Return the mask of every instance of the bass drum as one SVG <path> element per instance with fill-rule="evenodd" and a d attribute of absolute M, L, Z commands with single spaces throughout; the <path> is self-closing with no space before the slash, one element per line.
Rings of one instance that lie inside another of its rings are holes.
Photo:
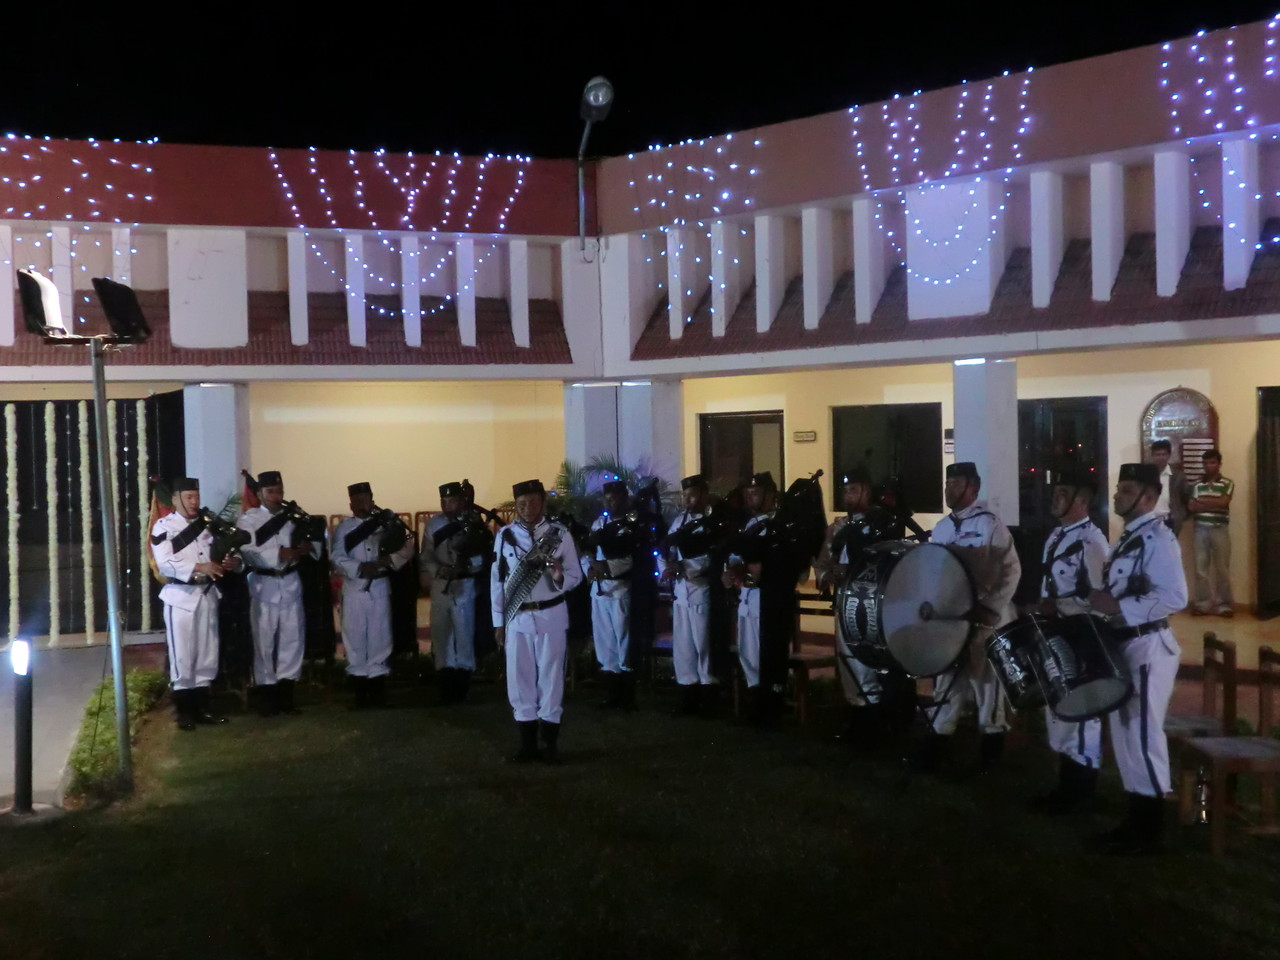
<path fill-rule="evenodd" d="M 883 541 L 868 548 L 861 566 L 850 563 L 848 576 L 836 591 L 834 605 L 835 618 L 838 626 L 836 634 L 837 651 L 842 659 L 852 658 L 875 670 L 884 672 L 899 666 L 886 646 L 882 622 L 883 596 L 890 574 L 906 553 L 917 545 L 909 541 Z"/>
<path fill-rule="evenodd" d="M 969 575 L 962 561 L 946 546 L 924 542 L 905 552 L 890 572 L 882 597 L 880 613 L 881 625 L 888 653 L 908 674 L 918 677 L 936 676 L 954 665 L 964 651 L 973 628 L 966 618 L 975 604 L 975 592 Z"/>

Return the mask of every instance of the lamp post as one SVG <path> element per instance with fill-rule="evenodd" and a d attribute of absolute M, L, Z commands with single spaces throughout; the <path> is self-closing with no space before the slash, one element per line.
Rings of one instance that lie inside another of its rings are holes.
<path fill-rule="evenodd" d="M 602 76 L 596 76 L 589 81 L 584 89 L 580 106 L 580 116 L 585 122 L 577 159 L 578 195 L 578 221 L 580 244 L 580 250 L 585 252 L 585 196 L 584 171 L 585 153 L 592 125 L 605 119 L 610 111 L 614 97 L 614 91 L 611 83 Z"/>
<path fill-rule="evenodd" d="M 108 619 L 115 705 L 120 789 L 125 792 L 132 791 L 133 777 L 122 651 L 123 613 L 120 602 L 115 506 L 111 496 L 110 472 L 112 445 L 108 435 L 104 359 L 109 348 L 146 342 L 151 332 L 132 289 L 109 279 L 93 278 L 92 283 L 113 333 L 90 336 L 71 335 L 62 319 L 60 294 L 51 280 L 33 271 L 19 270 L 19 288 L 25 323 L 30 332 L 42 337 L 48 345 L 88 345 L 94 388 L 94 415 L 97 446 L 97 474 L 106 576 Z"/>
<path fill-rule="evenodd" d="M 11 815 L 26 816 L 33 814 L 32 795 L 33 680 L 30 665 L 31 645 L 27 639 L 13 639 L 10 648 L 10 662 L 14 674 L 15 772 L 15 793 Z"/>

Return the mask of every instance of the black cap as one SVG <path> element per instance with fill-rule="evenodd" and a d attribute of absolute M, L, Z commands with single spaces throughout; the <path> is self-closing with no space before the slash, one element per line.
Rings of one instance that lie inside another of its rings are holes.
<path fill-rule="evenodd" d="M 257 479 L 259 486 L 273 486 L 282 485 L 282 474 L 278 471 L 264 471 L 258 475 Z"/>
<path fill-rule="evenodd" d="M 440 497 L 464 496 L 464 489 L 462 483 L 454 481 L 439 485 L 439 493 Z"/>
<path fill-rule="evenodd" d="M 980 479 L 978 471 L 975 463 L 967 461 L 955 462 L 947 466 L 945 475 L 946 479 L 963 478 Z"/>
<path fill-rule="evenodd" d="M 708 483 L 705 477 L 701 474 L 696 474 L 683 478 L 681 482 L 681 487 L 683 491 L 694 487 L 704 488 L 708 488 Z"/>
<path fill-rule="evenodd" d="M 750 487 L 764 488 L 766 490 L 777 491 L 777 486 L 770 472 L 765 472 L 753 474 L 746 486 Z"/>
<path fill-rule="evenodd" d="M 360 494 L 367 494 L 372 496 L 371 485 L 367 482 L 361 482 L 348 485 L 348 496 L 354 496 Z"/>
<path fill-rule="evenodd" d="M 1160 469 L 1153 463 L 1127 463 L 1121 465 L 1118 478 L 1120 482 L 1129 481 L 1135 481 L 1158 490 L 1161 488 Z"/>
<path fill-rule="evenodd" d="M 172 493 L 175 494 L 187 491 L 199 491 L 200 487 L 198 478 L 184 477 L 176 479 L 172 485 Z"/>
<path fill-rule="evenodd" d="M 840 474 L 839 479 L 839 485 L 842 486 L 853 484 L 865 484 L 870 485 L 871 481 L 869 472 L 863 467 L 854 467 Z"/>
<path fill-rule="evenodd" d="M 546 491 L 541 481 L 537 479 L 531 479 L 513 485 L 513 497 L 517 498 L 521 496 L 536 493 L 545 495 Z"/>
<path fill-rule="evenodd" d="M 1054 485 L 1088 490 L 1095 492 L 1098 488 L 1098 482 L 1094 472 L 1086 468 L 1075 466 L 1058 470 L 1054 480 Z"/>
<path fill-rule="evenodd" d="M 621 480 L 612 480 L 603 484 L 602 491 L 605 494 L 617 493 L 625 496 L 628 492 L 625 482 Z"/>

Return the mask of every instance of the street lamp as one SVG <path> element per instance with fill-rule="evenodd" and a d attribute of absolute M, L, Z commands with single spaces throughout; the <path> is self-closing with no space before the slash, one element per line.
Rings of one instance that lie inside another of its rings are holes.
<path fill-rule="evenodd" d="M 105 562 L 108 620 L 114 687 L 120 780 L 121 790 L 131 791 L 133 781 L 122 651 L 122 614 L 120 596 L 115 505 L 109 494 L 111 489 L 109 467 L 112 447 L 108 439 L 104 358 L 109 348 L 146 342 L 151 332 L 131 287 L 105 278 L 93 278 L 92 282 L 112 333 L 83 336 L 69 333 L 62 314 L 60 293 L 53 282 L 33 270 L 19 270 L 18 282 L 25 323 L 30 332 L 43 338 L 47 345 L 88 345 L 94 388 L 94 418 L 98 453 L 96 469 Z"/>
<path fill-rule="evenodd" d="M 614 97 L 613 85 L 604 76 L 596 76 L 587 83 L 584 89 L 580 105 L 580 115 L 585 123 L 577 160 L 578 186 L 578 220 L 580 244 L 580 250 L 585 251 L 585 210 L 584 159 L 589 136 L 593 123 L 603 121 L 610 111 Z"/>

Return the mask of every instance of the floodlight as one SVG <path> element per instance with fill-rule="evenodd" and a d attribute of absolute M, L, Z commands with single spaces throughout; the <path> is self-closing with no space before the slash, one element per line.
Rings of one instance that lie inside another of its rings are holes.
<path fill-rule="evenodd" d="M 60 294 L 53 282 L 46 277 L 33 270 L 18 270 L 18 277 L 20 296 L 26 326 L 29 332 L 45 338 L 61 339 L 69 335 L 62 315 Z"/>
<path fill-rule="evenodd" d="M 106 278 L 93 278 L 92 282 L 112 330 L 120 337 L 132 343 L 141 343 L 149 339 L 151 331 L 140 308 L 136 294 L 131 287 Z"/>
<path fill-rule="evenodd" d="M 582 119 L 591 122 L 599 122 L 606 118 L 611 108 L 614 97 L 614 91 L 610 82 L 604 76 L 596 76 L 589 81 L 584 89 L 580 109 L 580 115 Z"/>
<path fill-rule="evenodd" d="M 28 676 L 30 661 L 30 642 L 25 639 L 16 639 L 11 643 L 10 656 L 13 673 L 18 676 Z"/>

